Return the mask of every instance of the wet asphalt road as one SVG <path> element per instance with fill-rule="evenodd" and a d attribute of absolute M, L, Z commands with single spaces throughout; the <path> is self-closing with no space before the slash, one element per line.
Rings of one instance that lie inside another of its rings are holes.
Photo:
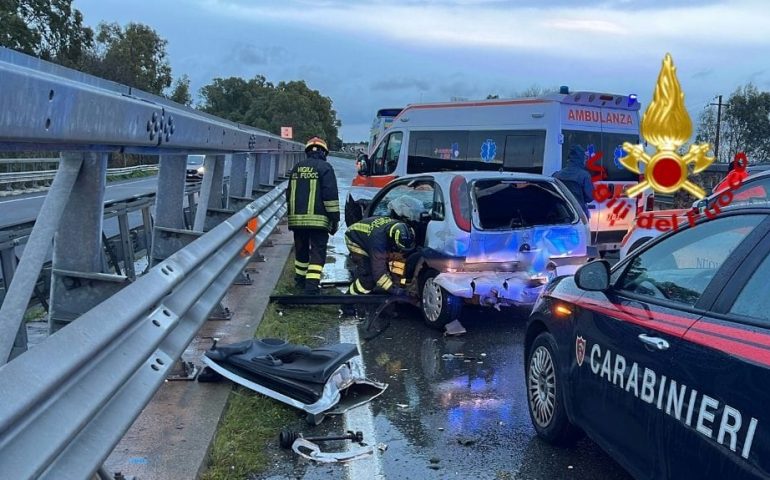
<path fill-rule="evenodd" d="M 271 469 L 259 478 L 302 478 L 310 480 L 329 478 L 368 479 L 478 478 L 485 479 L 630 479 L 629 475 L 591 440 L 584 438 L 572 448 L 556 448 L 542 442 L 535 435 L 527 409 L 522 346 L 527 312 L 509 310 L 498 313 L 492 310 L 467 308 L 461 320 L 468 333 L 450 338 L 424 325 L 416 308 L 403 307 L 383 334 L 362 345 L 362 354 L 368 378 L 389 384 L 385 393 L 370 403 L 372 431 L 365 432 L 367 444 L 387 444 L 385 453 L 375 449 L 375 460 L 367 460 L 365 467 L 309 464 L 292 453 L 275 449 L 272 453 Z M 343 207 L 353 173 L 353 161 L 330 159 L 337 173 Z M 344 251 L 339 234 L 331 243 L 330 262 L 324 272 L 328 280 L 340 274 Z M 314 434 L 345 431 L 346 425 L 342 419 L 331 419 L 312 429 L 300 422 L 295 427 Z M 323 449 L 343 448 L 340 444 L 330 444 Z M 347 418 L 347 428 L 360 429 Z M 333 341 L 333 332 L 326 340 Z"/>

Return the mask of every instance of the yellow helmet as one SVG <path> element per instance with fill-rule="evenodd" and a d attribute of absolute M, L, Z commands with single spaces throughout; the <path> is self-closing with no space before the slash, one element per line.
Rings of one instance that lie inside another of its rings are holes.
<path fill-rule="evenodd" d="M 306 152 L 314 151 L 320 149 L 324 151 L 324 152 L 328 154 L 329 150 L 327 145 L 325 141 L 318 137 L 313 137 L 307 141 L 305 148 Z"/>

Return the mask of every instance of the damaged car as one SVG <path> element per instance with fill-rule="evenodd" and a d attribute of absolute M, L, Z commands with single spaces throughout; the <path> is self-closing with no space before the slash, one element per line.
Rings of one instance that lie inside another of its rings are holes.
<path fill-rule="evenodd" d="M 515 306 L 532 307 L 546 283 L 558 276 L 571 274 L 589 259 L 589 228 L 586 216 L 566 187 L 556 179 L 531 173 L 488 172 L 444 172 L 406 176 L 391 182 L 374 197 L 365 212 L 367 216 L 389 216 L 391 201 L 406 196 L 419 200 L 424 208 L 414 225 L 420 250 L 419 259 L 407 268 L 407 277 L 412 279 L 413 291 L 420 298 L 423 317 L 428 326 L 439 328 L 459 318 L 463 305 L 470 304 L 496 308 Z"/>

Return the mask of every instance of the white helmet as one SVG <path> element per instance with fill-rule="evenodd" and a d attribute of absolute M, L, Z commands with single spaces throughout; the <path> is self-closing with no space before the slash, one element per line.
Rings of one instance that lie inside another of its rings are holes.
<path fill-rule="evenodd" d="M 420 221 L 420 217 L 423 212 L 427 212 L 422 202 L 413 197 L 404 195 L 389 202 L 388 207 L 392 216 L 402 220 L 414 222 L 416 223 Z"/>

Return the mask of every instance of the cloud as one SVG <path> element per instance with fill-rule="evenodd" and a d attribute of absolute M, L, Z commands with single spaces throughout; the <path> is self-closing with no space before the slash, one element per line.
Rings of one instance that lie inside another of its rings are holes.
<path fill-rule="evenodd" d="M 761 0 L 737 0 L 720 4 L 699 3 L 694 5 L 681 0 L 664 8 L 645 10 L 643 19 L 637 12 L 642 0 L 627 2 L 612 1 L 594 2 L 578 7 L 563 1 L 545 3 L 540 8 L 526 7 L 516 3 L 477 0 L 425 1 L 421 2 L 366 0 L 351 4 L 334 1 L 309 2 L 299 1 L 264 2 L 256 5 L 239 0 L 199 0 L 204 8 L 213 13 L 258 23 L 281 22 L 319 26 L 318 19 L 324 18 L 323 31 L 357 35 L 369 39 L 395 40 L 410 47 L 472 48 L 476 47 L 545 53 L 566 52 L 577 58 L 602 58 L 627 52 L 659 58 L 667 50 L 701 51 L 707 48 L 745 46 L 770 46 L 770 35 L 766 35 L 766 25 L 770 23 L 770 11 Z M 653 4 L 663 7 L 663 2 L 659 0 Z M 740 35 L 735 34 L 736 27 L 740 29 Z M 717 23 L 721 28 L 711 28 Z"/>
<path fill-rule="evenodd" d="M 248 66 L 266 65 L 278 63 L 283 60 L 288 56 L 288 52 L 286 48 L 279 46 L 272 46 L 260 47 L 248 44 L 237 44 L 233 49 L 233 56 L 235 61 Z"/>
<path fill-rule="evenodd" d="M 371 84 L 371 88 L 375 90 L 387 91 L 398 90 L 409 90 L 414 89 L 420 91 L 430 91 L 431 85 L 429 81 L 413 78 L 392 78 L 377 81 Z"/>
<path fill-rule="evenodd" d="M 692 79 L 701 79 L 709 77 L 713 75 L 714 73 L 714 68 L 707 68 L 694 72 L 691 76 Z"/>

